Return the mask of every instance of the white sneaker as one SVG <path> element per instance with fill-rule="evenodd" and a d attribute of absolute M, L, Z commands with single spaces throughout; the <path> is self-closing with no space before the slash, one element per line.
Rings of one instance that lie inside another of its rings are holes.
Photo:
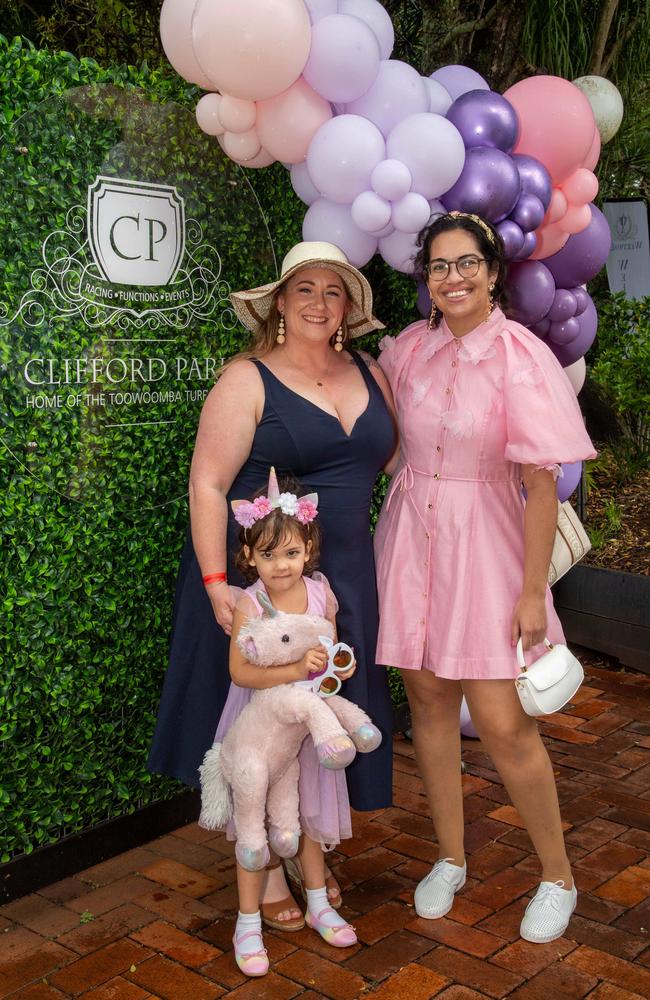
<path fill-rule="evenodd" d="M 536 894 L 527 906 L 520 928 L 521 938 L 534 943 L 549 943 L 564 934 L 577 903 L 577 892 L 575 886 L 569 890 L 564 888 L 565 883 L 561 880 L 554 882 L 542 881 Z"/>
<path fill-rule="evenodd" d="M 450 863 L 449 859 L 441 859 L 434 866 L 431 871 L 416 887 L 414 899 L 416 912 L 419 916 L 430 919 L 437 919 L 448 913 L 453 904 L 455 893 L 464 886 L 466 879 L 466 863 L 461 867 Z"/>

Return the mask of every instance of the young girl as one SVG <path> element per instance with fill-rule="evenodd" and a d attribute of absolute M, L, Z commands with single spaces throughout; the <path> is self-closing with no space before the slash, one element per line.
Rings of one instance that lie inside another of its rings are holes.
<path fill-rule="evenodd" d="M 250 698 L 251 691 L 304 680 L 326 668 L 327 652 L 321 645 L 309 650 L 299 662 L 262 670 L 246 661 L 235 640 L 246 621 L 263 613 L 256 595 L 263 590 L 277 611 L 324 616 L 334 624 L 338 604 L 324 575 L 314 572 L 319 555 L 319 532 L 314 520 L 317 514 L 317 494 L 301 497 L 290 491 L 291 484 L 283 481 L 283 493 L 271 468 L 267 496 L 232 503 L 235 518 L 241 526 L 237 566 L 251 585 L 243 592 L 234 610 L 229 665 L 232 684 L 215 737 L 219 743 Z M 355 932 L 328 903 L 323 848 L 351 835 L 350 815 L 344 771 L 331 771 L 319 766 L 311 739 L 305 739 L 300 754 L 300 782 L 299 787 L 302 836 L 298 856 L 303 875 L 307 901 L 306 922 L 330 944 L 337 947 L 349 947 L 357 941 Z M 239 911 L 233 939 L 236 961 L 241 971 L 248 976 L 263 976 L 268 970 L 268 959 L 263 945 L 259 904 L 265 871 L 251 872 L 237 864 Z M 302 919 L 295 926 L 284 921 L 273 926 L 296 929 L 304 925 Z M 351 677 L 354 665 L 340 679 Z M 231 824 L 228 837 L 236 836 Z"/>

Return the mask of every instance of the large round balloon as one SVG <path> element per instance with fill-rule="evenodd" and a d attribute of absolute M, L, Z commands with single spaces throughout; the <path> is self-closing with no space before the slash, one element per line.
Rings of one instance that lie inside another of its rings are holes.
<path fill-rule="evenodd" d="M 448 92 L 439 82 L 423 75 L 422 79 L 429 96 L 429 102 L 428 111 L 436 114 L 445 115 L 453 103 L 452 99 Z"/>
<path fill-rule="evenodd" d="M 463 170 L 455 184 L 442 197 L 443 202 L 448 210 L 459 210 L 463 212 L 475 213 L 495 223 L 500 221 L 508 216 L 516 204 L 520 194 L 520 181 L 518 171 L 511 158 L 505 153 L 498 149 L 487 147 L 475 147 L 467 150 Z"/>
<path fill-rule="evenodd" d="M 318 131 L 310 144 L 307 156 L 307 164 L 311 180 L 323 196 L 335 202 L 350 203 L 360 194 L 369 189 L 372 171 L 385 157 L 385 143 L 380 131 L 373 123 L 359 116 L 346 114 L 334 118 L 324 124 Z"/>
<path fill-rule="evenodd" d="M 462 138 L 455 126 L 440 115 L 424 113 L 410 116 L 395 126 L 389 135 L 386 144 L 387 156 L 392 159 L 401 160 L 409 169 L 412 179 L 411 189 L 427 198 L 437 198 L 453 186 L 461 174 L 465 159 L 465 149 Z"/>
<path fill-rule="evenodd" d="M 320 197 L 308 209 L 303 222 L 302 232 L 304 241 L 324 241 L 332 243 L 340 248 L 354 266 L 361 267 L 369 261 L 377 249 L 377 238 L 364 232 L 354 223 L 349 206 L 332 202 Z"/>
<path fill-rule="evenodd" d="M 553 276 L 558 287 L 569 288 L 583 284 L 592 279 L 598 272 L 606 261 L 611 248 L 611 233 L 605 216 L 595 205 L 591 205 L 591 222 L 584 230 L 570 237 L 563 248 L 545 260 L 546 265 Z"/>
<path fill-rule="evenodd" d="M 335 14 L 321 19 L 312 29 L 312 39 L 309 57 L 303 71 L 304 78 L 315 91 L 330 102 L 347 102 L 352 101 L 364 94 L 374 81 L 379 70 L 380 60 L 379 44 L 372 30 L 362 21 L 357 18 L 343 14 Z"/>
<path fill-rule="evenodd" d="M 231 0 L 197 0 L 192 19 L 192 41 L 195 57 L 202 70 L 217 89 L 233 96 L 253 100 L 267 99 L 282 93 L 298 79 L 308 58 L 311 38 L 310 18 L 303 0 L 247 0 L 246 4 Z"/>
<path fill-rule="evenodd" d="M 598 76 L 583 76 L 573 81 L 574 85 L 578 87 L 586 96 L 592 109 L 601 141 L 604 144 L 611 140 L 621 126 L 624 110 L 623 102 L 620 92 L 608 79 Z"/>
<path fill-rule="evenodd" d="M 583 163 L 592 145 L 594 126 L 594 117 L 589 102 L 583 93 L 569 81 L 553 76 L 535 76 L 520 81 L 506 91 L 504 95 L 513 106 L 518 116 L 520 125 L 520 136 L 514 148 L 515 152 L 532 156 L 541 161 L 548 170 L 554 182 L 559 183 Z"/>
<path fill-rule="evenodd" d="M 583 461 L 578 461 L 573 463 L 562 463 L 562 475 L 557 480 L 556 486 L 558 499 L 562 502 L 568 500 L 579 484 L 582 475 Z"/>
<path fill-rule="evenodd" d="M 338 5 L 338 0 L 304 0 L 306 6 L 308 10 L 312 24 L 316 23 L 322 18 L 337 13 Z"/>
<path fill-rule="evenodd" d="M 284 163 L 294 164 L 304 160 L 311 142 L 317 131 L 331 118 L 332 112 L 329 103 L 312 89 L 302 77 L 289 88 L 277 96 L 258 103 L 256 128 L 263 147 Z"/>
<path fill-rule="evenodd" d="M 175 70 L 186 80 L 197 85 L 206 90 L 212 90 L 215 86 L 198 64 L 192 45 L 191 22 L 195 4 L 192 0 L 164 0 L 160 15 L 160 33 L 162 46 L 169 61 Z"/>
<path fill-rule="evenodd" d="M 418 251 L 417 240 L 417 234 L 408 234 L 395 229 L 393 233 L 379 240 L 379 251 L 383 259 L 392 267 L 404 273 L 412 274 L 414 270 L 414 259 Z"/>
<path fill-rule="evenodd" d="M 347 113 L 362 116 L 377 126 L 386 137 L 397 123 L 414 114 L 428 111 L 429 103 L 429 95 L 420 75 L 417 71 L 407 64 L 398 60 L 388 60 L 381 62 L 377 76 L 371 87 L 358 99 L 347 104 L 345 109 Z"/>
<path fill-rule="evenodd" d="M 513 263 L 509 266 L 506 286 L 508 298 L 508 315 L 516 321 L 528 326 L 536 323 L 544 317 L 553 303 L 555 292 L 555 285 L 552 274 L 544 264 L 538 261 L 526 261 L 519 263 Z"/>
<path fill-rule="evenodd" d="M 377 39 L 379 45 L 382 60 L 388 60 L 394 47 L 394 31 L 391 18 L 384 6 L 377 0 L 339 0 L 338 7 L 339 13 L 353 16 L 361 20 L 371 28 Z"/>
<path fill-rule="evenodd" d="M 454 100 L 467 92 L 477 90 L 490 90 L 489 85 L 478 73 L 468 67 L 462 65 L 450 64 L 439 69 L 431 74 L 431 78 L 444 86 Z"/>
<path fill-rule="evenodd" d="M 511 104 L 499 94 L 492 91 L 480 90 L 472 90 L 457 98 L 446 113 L 446 117 L 457 127 L 467 148 L 478 146 L 494 147 L 508 153 L 516 143 L 519 130 L 517 116 Z"/>

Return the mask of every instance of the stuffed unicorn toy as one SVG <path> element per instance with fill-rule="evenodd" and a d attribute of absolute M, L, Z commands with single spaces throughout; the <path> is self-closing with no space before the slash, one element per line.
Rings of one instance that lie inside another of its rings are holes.
<path fill-rule="evenodd" d="M 268 843 L 279 857 L 291 857 L 298 851 L 300 832 L 298 787 L 300 746 L 307 735 L 313 740 L 320 765 L 333 770 L 345 768 L 359 752 L 371 752 L 381 743 L 381 734 L 361 708 L 330 691 L 341 686 L 335 672 L 349 669 L 353 652 L 343 643 L 333 643 L 334 629 L 329 620 L 315 615 L 283 613 L 275 610 L 264 593 L 257 594 L 263 615 L 247 621 L 236 640 L 247 661 L 261 668 L 295 662 L 320 642 L 328 649 L 328 671 L 310 680 L 255 691 L 221 743 L 213 746 L 206 754 L 200 770 L 202 793 L 201 825 L 209 829 L 222 828 L 233 818 L 236 831 L 236 857 L 243 868 L 252 871 L 261 870 L 269 861 Z"/>

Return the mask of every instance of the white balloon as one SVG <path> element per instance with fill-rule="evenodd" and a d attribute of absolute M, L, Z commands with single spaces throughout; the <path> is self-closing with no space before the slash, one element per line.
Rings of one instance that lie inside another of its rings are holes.
<path fill-rule="evenodd" d="M 578 87 L 586 96 L 591 106 L 602 143 L 607 143 L 617 133 L 622 121 L 624 110 L 623 100 L 619 91 L 609 80 L 599 76 L 584 76 L 573 81 L 574 85 Z"/>
<path fill-rule="evenodd" d="M 563 369 L 568 378 L 577 396 L 585 383 L 586 376 L 586 364 L 584 356 L 572 364 Z"/>

